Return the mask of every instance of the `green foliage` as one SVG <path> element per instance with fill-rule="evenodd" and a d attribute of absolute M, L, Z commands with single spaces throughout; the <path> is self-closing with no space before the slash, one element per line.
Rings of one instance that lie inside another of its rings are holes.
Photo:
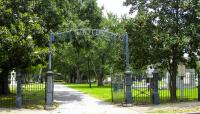
<path fill-rule="evenodd" d="M 81 11 L 78 14 L 79 18 L 83 21 L 88 20 L 89 22 L 89 26 L 94 29 L 100 28 L 100 26 L 99 26 L 101 22 L 102 18 L 102 13 L 101 9 L 97 6 L 97 4 L 96 0 L 82 0 L 81 6 L 79 10 Z"/>
<path fill-rule="evenodd" d="M 200 61 L 197 61 L 196 64 L 197 68 L 196 66 L 196 70 L 200 73 Z"/>
<path fill-rule="evenodd" d="M 34 54 L 33 53 L 35 49 L 33 48 L 38 47 L 38 48 L 44 46 L 46 42 L 47 44 L 47 39 L 45 39 L 44 34 L 44 29 L 39 22 L 40 20 L 37 16 L 37 12 L 34 12 L 34 1 L 12 1 L 8 0 L 6 1 L 1 1 L 1 5 L 2 7 L 0 8 L 1 12 L 1 32 L 0 36 L 1 48 L 2 50 L 0 54 L 1 59 L 0 66 L 2 69 L 6 69 L 9 70 L 13 68 L 26 68 L 26 67 L 31 65 Z"/>
<path fill-rule="evenodd" d="M 170 94 L 172 102 L 177 100 L 176 89 L 176 80 L 178 65 L 181 62 L 186 64 L 189 62 L 183 57 L 184 53 L 188 53 L 190 57 L 189 66 L 191 67 L 195 67 L 195 61 L 197 56 L 196 53 L 199 53 L 200 40 L 198 34 L 200 30 L 198 22 L 200 22 L 199 13 L 200 2 L 195 0 L 189 1 L 179 0 L 169 1 L 153 0 L 155 1 L 132 0 L 126 0 L 125 5 L 131 5 L 131 13 L 137 10 L 138 12 L 137 16 L 133 21 L 134 24 L 127 23 L 127 30 L 130 37 L 132 37 L 130 44 L 132 46 L 130 51 L 131 53 L 132 66 L 136 68 L 141 68 L 146 66 L 144 65 L 155 64 L 162 66 L 159 68 L 167 69 L 170 73 Z"/>
<path fill-rule="evenodd" d="M 100 74 L 103 68 L 104 74 L 109 74 L 111 68 L 121 71 L 124 69 L 123 48 L 123 41 L 119 41 L 108 34 L 99 36 L 89 32 L 84 34 L 84 36 L 80 34 L 76 34 L 75 29 L 84 28 L 82 29 L 102 28 L 109 32 L 119 33 L 120 35 L 124 34 L 123 26 L 115 16 L 110 13 L 110 19 L 102 18 L 101 11 L 97 6 L 95 0 L 91 0 L 87 1 L 82 1 L 82 5 L 78 11 L 78 15 L 74 14 L 72 18 L 81 18 L 77 21 L 73 21 L 73 27 L 69 28 L 70 32 L 66 34 L 66 29 L 60 31 L 64 31 L 60 37 L 61 38 L 67 38 L 70 40 L 65 40 L 67 43 L 60 42 L 55 45 L 54 65 L 55 71 L 60 72 L 69 77 L 67 78 L 73 77 L 77 77 L 80 73 L 80 75 L 84 75 L 88 77 L 88 73 L 89 71 L 92 78 L 97 78 Z M 65 24 L 66 27 L 72 22 Z M 113 26 L 114 23 L 118 26 Z M 77 72 L 81 72 L 79 73 L 77 75 Z"/>
<path fill-rule="evenodd" d="M 176 0 L 171 2 L 158 0 L 150 1 L 134 0 L 132 1 L 126 0 L 125 5 L 131 5 L 132 7 L 130 11 L 131 12 L 138 10 L 138 13 L 136 17 L 128 22 L 126 28 L 128 32 L 130 37 L 131 53 L 133 54 L 132 58 L 134 66 L 137 68 L 150 64 L 161 63 L 165 66 L 170 63 L 170 59 L 172 62 L 176 61 L 176 63 L 181 62 L 185 62 L 183 55 L 185 53 L 189 53 L 190 57 L 195 57 L 194 53 L 199 53 L 199 45 L 200 39 L 198 38 L 198 34 L 200 29 L 198 23 L 200 22 L 199 15 L 199 11 L 200 3 L 196 1 L 184 1 Z"/>
<path fill-rule="evenodd" d="M 123 43 L 123 41 L 118 40 L 114 37 L 115 38 L 110 38 L 112 37 L 105 35 L 107 34 L 100 36 L 93 36 L 89 34 L 85 34 L 85 36 L 79 35 L 74 34 L 72 38 L 69 42 L 61 44 L 59 43 L 56 44 L 54 59 L 54 65 L 53 65 L 57 72 L 61 72 L 69 77 L 73 75 L 75 76 L 73 77 L 78 77 L 77 76 L 76 72 L 80 72 L 80 75 L 87 75 L 88 78 L 88 73 L 89 71 L 93 78 L 96 77 L 96 78 L 102 73 L 100 73 L 103 68 L 104 74 L 110 74 L 110 69 L 114 67 L 118 70 L 123 70 L 123 64 L 120 65 L 119 61 L 124 61 L 121 57 L 122 51 L 123 50 L 121 42 Z M 66 36 L 61 36 L 64 37 Z"/>

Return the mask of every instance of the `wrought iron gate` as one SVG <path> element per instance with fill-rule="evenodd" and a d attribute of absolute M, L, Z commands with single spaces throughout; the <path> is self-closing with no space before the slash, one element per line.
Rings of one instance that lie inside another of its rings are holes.
<path fill-rule="evenodd" d="M 123 103 L 124 101 L 124 97 L 125 93 L 123 92 L 125 92 L 124 85 L 124 76 L 119 74 L 112 76 L 111 81 L 111 86 L 112 94 L 111 92 L 112 96 L 112 101 L 115 103 Z"/>
<path fill-rule="evenodd" d="M 0 107 L 8 108 L 12 108 L 17 107 L 18 103 L 20 103 L 20 107 L 27 108 L 43 108 L 43 107 L 45 103 L 45 74 L 41 75 L 43 74 L 27 73 L 20 73 L 16 75 L 16 74 L 17 73 L 12 71 L 9 75 L 8 77 L 9 89 L 10 93 L 7 95 L 0 95 Z"/>
<path fill-rule="evenodd" d="M 151 96 L 152 88 L 151 84 L 152 80 L 151 78 L 147 78 L 147 76 L 142 75 L 138 75 L 133 77 L 133 81 L 132 90 L 133 100 L 135 104 L 146 104 L 151 103 Z"/>
<path fill-rule="evenodd" d="M 133 81 L 132 90 L 133 100 L 135 104 L 150 104 L 154 102 L 153 95 L 155 93 L 155 89 L 156 89 L 158 94 L 157 98 L 159 99 L 159 103 L 164 103 L 171 102 L 170 99 L 170 86 L 169 88 L 170 78 L 169 73 L 165 74 L 157 73 L 158 75 L 157 77 L 149 78 L 144 74 L 142 74 L 136 73 L 138 74 L 133 74 Z M 198 85 L 198 76 L 194 69 L 186 69 L 186 74 L 185 72 L 184 76 L 177 76 L 176 79 L 176 91 L 177 101 L 193 101 L 198 99 L 199 95 L 198 95 L 200 88 Z M 156 82 L 157 87 L 153 86 L 155 85 Z M 156 79 L 157 81 L 154 80 Z"/>
<path fill-rule="evenodd" d="M 0 95 L 0 107 L 7 108 L 11 107 L 15 107 L 16 101 L 16 95 L 17 85 L 17 81 L 15 80 L 16 78 L 14 73 L 12 72 L 11 72 L 8 77 L 9 88 L 10 94 L 6 95 Z"/>
<path fill-rule="evenodd" d="M 27 75 L 23 75 L 22 80 L 22 106 L 25 107 L 30 107 L 43 108 L 44 104 L 45 104 L 45 76 L 40 74 L 25 74 Z M 42 107 L 38 107 L 38 106 L 42 106 Z"/>

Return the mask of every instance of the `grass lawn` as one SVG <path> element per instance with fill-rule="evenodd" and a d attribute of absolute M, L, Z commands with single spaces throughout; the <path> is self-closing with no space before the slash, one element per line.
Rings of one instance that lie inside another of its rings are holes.
<path fill-rule="evenodd" d="M 33 109 L 31 108 L 36 109 L 42 109 L 45 103 L 45 83 L 31 83 L 29 84 L 23 84 L 23 85 L 22 89 L 23 87 L 22 96 L 23 94 L 22 98 L 23 96 L 22 100 L 23 98 L 22 103 L 24 104 L 22 104 L 24 108 Z"/>
<path fill-rule="evenodd" d="M 151 103 L 151 98 L 150 93 L 152 92 L 148 91 L 148 88 L 139 88 L 141 89 L 136 89 L 134 90 L 133 88 L 132 92 L 134 100 L 135 103 L 138 104 L 147 104 Z M 181 97 L 181 90 L 179 89 L 178 88 L 176 92 L 178 100 L 179 101 L 190 101 L 197 100 L 198 98 L 198 88 L 185 88 L 183 91 L 183 95 L 185 96 Z M 160 89 L 158 90 L 159 94 L 159 98 L 161 103 L 165 103 L 170 102 L 170 91 L 167 89 L 160 90 Z"/>
<path fill-rule="evenodd" d="M 92 88 L 89 88 L 89 84 L 67 84 L 68 87 L 72 88 L 77 90 L 95 97 L 104 101 L 111 102 L 112 100 L 111 90 L 111 86 L 107 85 L 98 87 L 96 84 L 92 84 Z M 135 104 L 149 104 L 153 103 L 151 101 L 150 91 L 148 91 L 148 88 L 143 87 L 145 88 L 136 89 L 132 89 L 132 93 L 133 99 Z M 180 89 L 177 89 L 177 97 L 179 101 L 186 101 L 197 100 L 198 96 L 198 89 L 196 88 L 185 88 L 184 91 L 184 96 L 185 97 L 181 98 Z M 159 90 L 159 94 L 160 100 L 161 103 L 165 103 L 170 102 L 170 94 L 168 89 Z M 115 93 L 113 97 L 115 102 L 116 99 L 117 101 L 118 102 L 123 102 L 124 98 L 124 91 L 122 91 L 118 93 Z"/>
<path fill-rule="evenodd" d="M 90 95 L 99 99 L 107 102 L 111 102 L 112 100 L 111 90 L 111 86 L 110 85 L 106 85 L 98 87 L 96 84 L 92 84 L 92 88 L 89 88 L 89 84 L 65 84 L 69 87 L 75 89 L 82 92 Z"/>

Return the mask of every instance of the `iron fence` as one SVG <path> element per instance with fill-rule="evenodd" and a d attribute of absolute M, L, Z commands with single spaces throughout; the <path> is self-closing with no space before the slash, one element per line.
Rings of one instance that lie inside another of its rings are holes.
<path fill-rule="evenodd" d="M 17 78 L 16 73 L 12 73 L 12 71 L 8 77 L 9 89 L 10 93 L 7 95 L 0 95 L 0 107 L 10 108 L 11 107 L 15 107 L 17 106 L 16 102 L 17 94 L 17 88 L 18 84 L 17 84 L 19 80 L 23 83 L 21 83 L 22 90 L 21 88 L 22 103 L 22 107 L 27 108 L 41 108 L 44 106 L 45 102 L 45 75 L 29 73 L 30 74 L 21 74 L 21 78 Z"/>
<path fill-rule="evenodd" d="M 150 81 L 152 81 L 145 76 L 141 75 L 137 76 L 136 76 L 133 78 L 132 91 L 133 100 L 135 104 L 147 104 L 151 103 L 151 94 L 152 90 L 150 86 Z"/>
<path fill-rule="evenodd" d="M 35 107 L 40 108 L 37 106 L 43 107 L 43 106 L 45 102 L 45 75 L 39 74 L 31 74 L 33 73 L 29 74 L 22 75 L 22 106 L 25 107 Z"/>
<path fill-rule="evenodd" d="M 15 83 L 17 83 L 15 79 L 11 73 L 8 77 L 8 81 L 9 85 L 8 84 L 9 90 L 10 93 L 7 95 L 0 95 L 0 107 L 6 108 L 11 107 L 15 107 L 16 101 L 16 92 L 17 84 Z"/>
<path fill-rule="evenodd" d="M 124 86 L 124 80 L 123 75 L 119 74 L 115 74 L 115 75 L 111 77 L 111 87 L 112 101 L 115 103 L 120 103 L 124 102 L 125 88 L 124 89 L 125 84 Z"/>
<path fill-rule="evenodd" d="M 183 76 L 177 76 L 176 79 L 176 90 L 177 100 L 178 102 L 187 101 L 193 101 L 198 99 L 198 77 L 197 73 L 193 70 L 187 69 L 185 75 Z M 152 76 L 151 78 L 147 77 L 144 73 L 139 73 L 131 75 L 133 76 L 132 92 L 133 100 L 134 104 L 149 104 L 153 103 L 153 101 L 152 96 L 155 88 L 154 87 L 154 79 Z M 170 99 L 170 85 L 169 87 L 170 82 L 170 78 L 169 73 L 168 73 L 164 75 L 162 74 L 158 74 L 158 87 L 159 101 L 160 103 L 164 103 L 171 102 Z"/>
<path fill-rule="evenodd" d="M 177 76 L 176 79 L 176 90 L 177 100 L 180 101 L 188 101 L 197 100 L 198 98 L 198 77 L 197 73 L 193 70 L 192 72 L 189 70 L 187 70 L 184 76 Z M 158 85 L 160 99 L 161 103 L 164 102 L 169 102 L 170 100 L 170 88 L 169 84 L 170 82 L 170 78 L 168 74 L 159 79 L 159 83 L 159 87 Z"/>

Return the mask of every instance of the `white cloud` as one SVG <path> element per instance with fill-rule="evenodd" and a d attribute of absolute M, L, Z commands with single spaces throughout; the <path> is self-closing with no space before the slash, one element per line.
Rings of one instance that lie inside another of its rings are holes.
<path fill-rule="evenodd" d="M 129 12 L 130 6 L 126 7 L 127 6 L 123 6 L 123 2 L 126 0 L 97 0 L 98 6 L 101 7 L 103 6 L 104 7 L 103 14 L 105 16 L 107 16 L 107 12 L 110 12 L 117 15 L 119 18 L 124 15 L 126 15 L 130 17 L 134 17 L 136 15 L 134 14 L 130 15 Z"/>

